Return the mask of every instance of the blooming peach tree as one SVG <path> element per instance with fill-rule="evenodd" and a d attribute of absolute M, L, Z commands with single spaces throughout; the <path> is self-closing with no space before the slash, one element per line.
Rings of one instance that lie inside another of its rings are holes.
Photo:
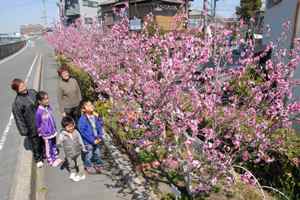
<path fill-rule="evenodd" d="M 256 54 L 254 41 L 250 40 L 245 41 L 238 30 L 228 30 L 223 27 L 212 24 L 213 30 L 213 36 L 209 37 L 199 29 L 190 30 L 181 28 L 162 33 L 150 17 L 145 22 L 143 32 L 131 32 L 128 27 L 128 20 L 125 19 L 108 30 L 104 30 L 96 24 L 87 27 L 78 22 L 74 25 L 67 27 L 58 24 L 53 33 L 47 35 L 47 39 L 56 51 L 71 59 L 75 64 L 90 74 L 97 86 L 97 90 L 109 94 L 114 103 L 112 111 L 122 113 L 119 122 L 123 127 L 138 132 L 133 139 L 127 142 L 134 145 L 136 153 L 145 153 L 152 156 L 153 170 L 174 185 L 181 191 L 193 196 L 209 191 L 220 182 L 230 184 L 234 181 L 231 173 L 234 165 L 240 165 L 246 162 L 272 162 L 271 151 L 281 146 L 284 141 L 284 134 L 289 134 L 292 122 L 299 110 L 300 104 L 293 100 L 292 91 L 294 84 L 292 77 L 299 61 L 299 42 L 296 41 L 295 49 L 285 49 L 270 43 L 261 54 Z M 245 46 L 237 59 L 233 59 L 233 46 Z M 261 62 L 271 50 L 272 59 Z M 235 33 L 235 40 L 231 42 L 227 39 Z M 175 179 L 174 174 L 179 178 Z"/>

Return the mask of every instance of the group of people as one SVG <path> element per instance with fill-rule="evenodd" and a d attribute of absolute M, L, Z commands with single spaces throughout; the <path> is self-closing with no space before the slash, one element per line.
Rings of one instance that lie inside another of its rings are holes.
<path fill-rule="evenodd" d="M 59 133 L 56 124 L 56 120 L 53 113 L 53 109 L 49 103 L 49 96 L 47 92 L 43 91 L 38 92 L 32 89 L 28 89 L 25 82 L 20 79 L 16 79 L 12 80 L 11 87 L 17 94 L 12 107 L 12 110 L 17 127 L 21 135 L 27 137 L 30 144 L 37 167 L 43 167 L 45 159 L 49 166 L 56 167 L 60 166 L 66 168 L 70 174 L 69 178 L 75 182 L 85 179 L 85 171 L 90 174 L 101 173 L 103 163 L 101 159 L 101 146 L 103 139 L 103 122 L 96 112 L 93 103 L 86 100 L 82 100 L 80 89 L 76 80 L 71 77 L 67 67 L 63 66 L 57 71 L 60 78 L 58 84 L 58 97 L 59 109 L 62 116 L 61 124 L 62 128 Z M 64 155 L 64 159 L 59 158 L 59 151 L 60 145 L 63 149 Z"/>

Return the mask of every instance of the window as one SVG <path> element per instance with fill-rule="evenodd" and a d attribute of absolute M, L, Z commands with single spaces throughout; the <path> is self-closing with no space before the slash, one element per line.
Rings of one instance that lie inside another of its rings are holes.
<path fill-rule="evenodd" d="M 98 2 L 89 0 L 83 0 L 83 6 L 94 8 L 97 8 L 98 6 Z"/>
<path fill-rule="evenodd" d="M 75 15 L 76 15 L 80 14 L 79 9 L 79 4 L 78 0 L 66 0 L 65 5 L 65 12 L 66 16 Z"/>
<path fill-rule="evenodd" d="M 87 6 L 88 4 L 88 0 L 83 0 L 82 3 L 83 6 Z"/>
<path fill-rule="evenodd" d="M 86 17 L 84 18 L 85 24 L 92 24 L 93 23 L 93 19 L 90 17 Z"/>
<path fill-rule="evenodd" d="M 66 0 L 65 3 L 66 8 L 70 7 L 74 7 L 78 5 L 76 4 L 79 4 L 78 0 Z"/>
<path fill-rule="evenodd" d="M 189 19 L 188 20 L 188 26 L 191 28 L 196 28 L 201 26 L 201 19 L 199 18 L 200 19 L 191 18 Z"/>
<path fill-rule="evenodd" d="M 105 13 L 104 16 L 104 24 L 107 25 L 113 25 L 114 24 L 114 20 L 113 13 Z"/>

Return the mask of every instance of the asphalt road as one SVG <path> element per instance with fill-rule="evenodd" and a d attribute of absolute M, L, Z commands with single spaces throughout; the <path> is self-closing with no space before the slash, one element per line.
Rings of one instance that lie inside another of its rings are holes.
<path fill-rule="evenodd" d="M 12 119 L 10 121 L 11 115 L 11 106 L 15 96 L 15 92 L 10 89 L 10 83 L 13 78 L 20 78 L 24 80 L 27 76 L 29 88 L 32 86 L 32 79 L 34 72 L 33 68 L 32 73 L 28 73 L 35 58 L 37 50 L 32 44 L 30 47 L 28 46 L 9 59 L 0 60 L 0 127 L 0 192 L 0 200 L 7 200 L 13 179 L 13 176 L 15 169 L 18 152 L 18 147 L 21 141 L 23 142 L 22 138 L 19 134 Z"/>

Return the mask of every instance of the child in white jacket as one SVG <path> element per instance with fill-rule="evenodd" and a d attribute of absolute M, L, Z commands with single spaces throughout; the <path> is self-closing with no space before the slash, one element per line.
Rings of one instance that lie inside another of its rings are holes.
<path fill-rule="evenodd" d="M 86 150 L 79 132 L 75 129 L 75 123 L 74 121 L 71 117 L 67 116 L 62 119 L 62 120 L 61 124 L 63 128 L 59 138 L 59 145 L 63 147 L 64 152 L 65 156 L 65 164 L 67 168 L 67 169 L 70 173 L 70 179 L 76 182 L 85 179 L 85 176 L 83 164 L 81 156 L 82 152 L 85 152 Z"/>

